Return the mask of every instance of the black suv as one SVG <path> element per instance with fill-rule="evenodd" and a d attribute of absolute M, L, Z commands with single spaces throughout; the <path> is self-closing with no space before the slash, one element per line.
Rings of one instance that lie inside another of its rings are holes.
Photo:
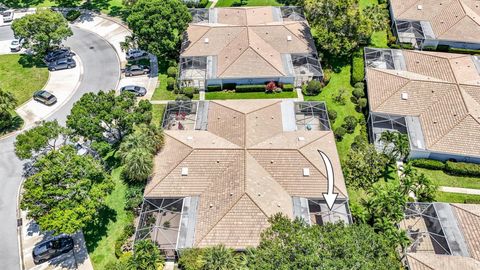
<path fill-rule="evenodd" d="M 48 260 L 58 256 L 64 253 L 68 253 L 69 251 L 73 250 L 74 246 L 74 242 L 71 236 L 61 234 L 63 235 L 56 236 L 48 240 L 42 242 L 36 245 L 33 250 L 32 253 L 35 264 L 40 264 Z"/>
<path fill-rule="evenodd" d="M 65 47 L 62 47 L 48 52 L 44 59 L 47 63 L 50 62 L 51 62 L 64 58 L 70 58 L 76 54 L 72 52 L 71 52 L 69 48 Z"/>

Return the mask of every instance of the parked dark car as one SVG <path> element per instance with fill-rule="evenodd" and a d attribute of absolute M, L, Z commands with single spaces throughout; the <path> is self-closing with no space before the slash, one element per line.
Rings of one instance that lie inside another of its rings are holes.
<path fill-rule="evenodd" d="M 47 62 L 51 62 L 64 58 L 70 58 L 74 56 L 76 54 L 69 50 L 71 49 L 66 47 L 62 47 L 48 52 L 44 59 Z"/>
<path fill-rule="evenodd" d="M 49 63 L 48 66 L 48 70 L 53 71 L 57 70 L 68 69 L 76 67 L 76 63 L 74 59 L 70 58 L 63 58 Z"/>
<path fill-rule="evenodd" d="M 146 95 L 147 91 L 145 87 L 130 85 L 129 85 L 121 88 L 121 92 L 129 92 L 134 94 L 137 96 L 142 96 Z"/>
<path fill-rule="evenodd" d="M 33 95 L 33 99 L 37 101 L 46 105 L 52 105 L 57 102 L 57 98 L 52 94 L 50 92 L 43 90 L 39 90 L 41 91 L 36 91 Z"/>
<path fill-rule="evenodd" d="M 125 76 L 131 76 L 148 74 L 150 72 L 150 68 L 145 66 L 139 65 L 134 65 L 127 67 L 125 70 Z"/>
<path fill-rule="evenodd" d="M 42 242 L 36 245 L 33 250 L 32 253 L 35 264 L 40 264 L 48 260 L 58 256 L 64 253 L 68 253 L 70 251 L 74 248 L 74 242 L 71 236 L 61 234 L 63 235 L 56 236 L 48 240 Z"/>

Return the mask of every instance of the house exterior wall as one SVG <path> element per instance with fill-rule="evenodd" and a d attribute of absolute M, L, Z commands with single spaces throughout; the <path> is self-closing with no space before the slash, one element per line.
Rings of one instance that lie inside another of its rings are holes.
<path fill-rule="evenodd" d="M 458 42 L 458 41 L 438 40 L 428 40 L 428 39 L 424 41 L 423 46 L 424 47 L 433 45 L 436 43 L 438 47 L 438 45 L 442 45 L 449 46 L 453 48 L 465 49 L 480 50 L 480 42 L 478 43 Z"/>
<path fill-rule="evenodd" d="M 269 82 L 272 81 L 287 84 L 293 84 L 294 82 L 294 77 L 271 77 L 269 78 L 246 78 L 218 79 L 207 79 L 207 81 L 206 85 L 220 85 L 230 83 L 234 83 L 238 85 L 264 84 Z"/>

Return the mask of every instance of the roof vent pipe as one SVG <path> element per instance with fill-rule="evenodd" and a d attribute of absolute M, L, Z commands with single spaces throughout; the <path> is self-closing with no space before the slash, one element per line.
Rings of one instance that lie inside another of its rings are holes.
<path fill-rule="evenodd" d="M 402 101 L 403 100 L 408 100 L 408 93 L 404 92 L 401 94 Z"/>
<path fill-rule="evenodd" d="M 421 5 L 417 5 L 417 10 L 422 10 L 423 8 L 423 6 Z"/>
<path fill-rule="evenodd" d="M 209 43 L 209 38 L 208 37 L 204 39 L 204 43 L 207 44 Z"/>
<path fill-rule="evenodd" d="M 290 35 L 287 36 L 287 41 L 292 41 L 292 36 Z"/>

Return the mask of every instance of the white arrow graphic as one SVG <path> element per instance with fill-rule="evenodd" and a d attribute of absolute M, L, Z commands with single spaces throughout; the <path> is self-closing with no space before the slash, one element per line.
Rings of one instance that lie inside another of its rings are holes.
<path fill-rule="evenodd" d="M 323 151 L 318 150 L 318 151 L 322 158 L 325 164 L 327 171 L 327 178 L 328 182 L 327 189 L 327 193 L 322 194 L 325 200 L 330 211 L 331 211 L 336 199 L 338 195 L 338 193 L 334 193 L 333 191 L 334 187 L 334 176 L 332 163 L 325 153 L 321 152 Z"/>

